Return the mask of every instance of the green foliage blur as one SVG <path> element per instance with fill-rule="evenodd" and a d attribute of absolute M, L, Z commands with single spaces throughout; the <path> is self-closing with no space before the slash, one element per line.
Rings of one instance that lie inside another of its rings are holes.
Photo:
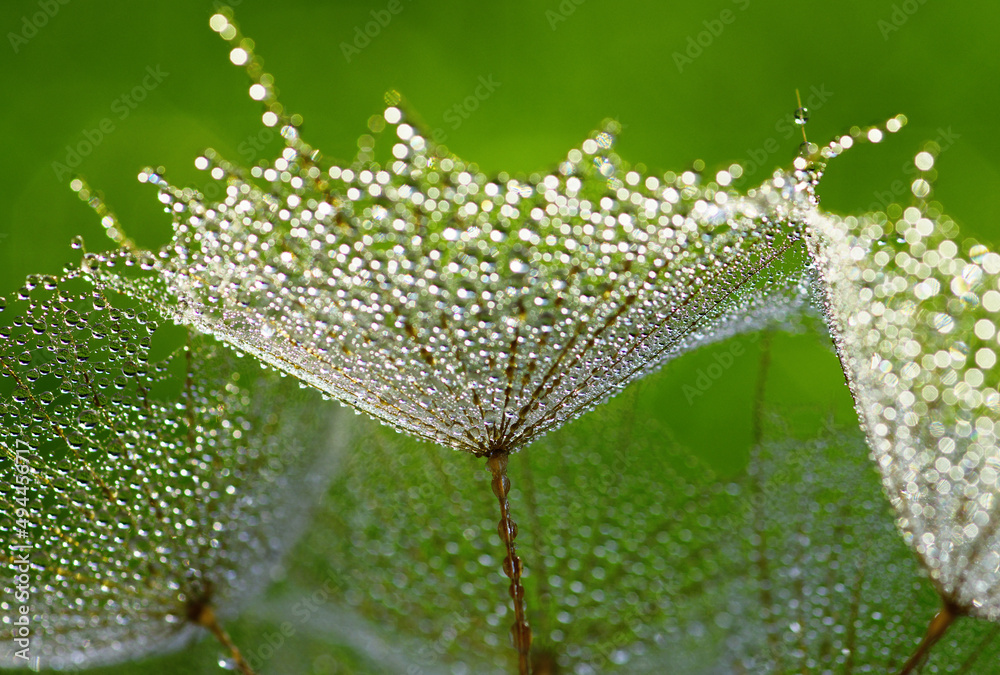
<path fill-rule="evenodd" d="M 996 50 L 1000 4 L 878 0 L 808 3 L 771 0 L 714 0 L 702 3 L 551 0 L 498 3 L 435 3 L 404 0 L 349 2 L 235 0 L 231 4 L 244 33 L 254 39 L 286 107 L 303 115 L 306 140 L 338 160 L 352 158 L 369 116 L 381 112 L 384 92 L 396 88 L 449 149 L 489 171 L 530 172 L 552 167 L 606 117 L 618 118 L 625 129 L 616 147 L 625 160 L 659 171 L 688 169 L 700 158 L 711 173 L 736 161 L 748 166 L 744 188 L 791 161 L 802 138 L 789 122 L 798 88 L 811 111 L 807 132 L 819 144 L 848 129 L 905 112 L 910 125 L 878 146 L 857 148 L 832 164 L 820 190 L 824 208 L 841 213 L 866 212 L 892 198 L 908 202 L 903 170 L 924 141 L 943 138 L 935 195 L 964 231 L 996 249 L 1000 237 L 994 209 L 1000 186 L 1000 136 L 994 127 L 1000 103 L 1000 51 Z M 72 175 L 81 174 L 105 196 L 139 246 L 154 247 L 167 243 L 171 231 L 152 187 L 135 181 L 144 166 L 163 166 L 174 184 L 206 184 L 192 161 L 207 146 L 242 165 L 273 156 L 279 144 L 260 124 L 261 107 L 248 97 L 245 72 L 229 63 L 225 44 L 207 25 L 218 2 L 191 0 L 161 3 L 7 0 L 0 5 L 1 162 L 0 169 L 0 295 L 11 295 L 29 273 L 58 273 L 65 264 L 80 260 L 69 239 L 83 234 L 89 250 L 112 248 L 93 213 L 67 187 Z M 736 475 L 748 461 L 760 340 L 747 335 L 674 361 L 635 398 L 635 416 L 668 427 L 672 438 L 722 475 Z M 792 434 L 806 438 L 829 417 L 848 428 L 857 421 L 835 354 L 822 332 L 774 336 L 766 402 L 784 413 Z M 391 4 L 397 11 L 373 36 L 358 37 Z M 175 656 L 156 672 L 189 672 L 188 657 Z M 702 388 L 710 365 L 732 363 Z M 204 663 L 212 648 L 202 645 L 190 662 Z M 141 666 L 115 673 L 149 672 Z"/>

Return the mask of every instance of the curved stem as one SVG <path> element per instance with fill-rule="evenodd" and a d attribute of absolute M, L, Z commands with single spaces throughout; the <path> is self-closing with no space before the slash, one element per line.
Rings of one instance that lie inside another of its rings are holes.
<path fill-rule="evenodd" d="M 509 454 L 505 452 L 499 452 L 487 458 L 487 466 L 492 476 L 492 488 L 499 501 L 501 515 L 498 527 L 498 534 L 507 551 L 503 564 L 504 573 L 511 580 L 510 592 L 513 602 L 515 621 L 511 629 L 513 643 L 518 654 L 519 668 L 519 675 L 530 675 L 531 670 L 530 661 L 531 631 L 526 618 L 526 609 L 524 599 L 524 588 L 521 583 L 522 563 L 517 555 L 514 541 L 517 534 L 517 527 L 510 515 L 508 496 L 510 484 L 506 471 Z"/>
<path fill-rule="evenodd" d="M 926 659 L 935 643 L 943 636 L 954 621 L 960 614 L 956 607 L 946 602 L 942 608 L 938 611 L 929 624 L 927 632 L 918 647 L 902 667 L 898 675 L 909 675 Z"/>
<path fill-rule="evenodd" d="M 230 654 L 239 672 L 243 675 L 256 675 L 244 658 L 240 651 L 228 634 L 219 623 L 212 607 L 206 604 L 199 608 L 197 616 L 193 617 L 194 622 L 208 630 L 222 645 Z"/>

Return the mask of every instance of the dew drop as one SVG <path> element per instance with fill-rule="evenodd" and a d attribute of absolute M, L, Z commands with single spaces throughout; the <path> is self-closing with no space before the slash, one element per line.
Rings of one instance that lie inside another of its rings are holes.
<path fill-rule="evenodd" d="M 929 171 L 934 165 L 934 156 L 928 152 L 924 151 L 916 154 L 914 161 L 915 166 L 922 171 Z"/>
<path fill-rule="evenodd" d="M 943 313 L 938 313 L 934 315 L 932 322 L 933 327 L 940 333 L 945 334 L 950 333 L 954 328 L 955 324 L 954 320 L 950 315 Z"/>

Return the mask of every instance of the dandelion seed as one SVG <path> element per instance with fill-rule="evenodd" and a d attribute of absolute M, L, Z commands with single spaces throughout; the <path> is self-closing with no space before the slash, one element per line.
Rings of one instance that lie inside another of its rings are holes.
<path fill-rule="evenodd" d="M 919 651 L 903 670 L 909 673 L 957 614 L 1000 621 L 1000 517 L 996 505 L 999 496 L 1000 396 L 997 391 L 996 290 L 1000 272 L 1000 256 L 973 242 L 958 246 L 958 228 L 935 204 L 922 203 L 850 219 L 815 213 L 808 226 L 810 250 L 821 276 L 826 313 L 855 402 L 886 489 L 899 517 L 899 527 L 920 557 L 946 606 Z M 915 166 L 929 171 L 934 165 L 933 152 L 923 150 L 914 159 Z M 918 198 L 929 193 L 930 182 L 923 176 L 913 183 Z"/>
<path fill-rule="evenodd" d="M 252 672 L 220 625 L 266 585 L 303 524 L 302 502 L 323 489 L 330 466 L 324 451 L 329 424 L 315 412 L 315 403 L 259 369 L 242 367 L 230 353 L 196 337 L 162 362 L 150 356 L 170 345 L 170 338 L 154 332 L 157 322 L 144 310 L 134 310 L 71 275 L 68 279 L 31 278 L 21 298 L 4 312 L 0 335 L 0 526 L 5 539 L 24 547 L 0 553 L 8 568 L 20 555 L 27 558 L 32 653 L 48 668 L 93 667 L 178 649 L 207 628 L 229 649 L 240 672 Z M 0 608 L 7 629 L 19 612 L 8 576 Z M 8 640 L 0 649 L 0 660 L 6 666 L 20 665 Z"/>
<path fill-rule="evenodd" d="M 919 567 L 908 554 L 892 523 L 891 510 L 882 497 L 877 478 L 870 469 L 861 434 L 831 429 L 808 441 L 787 438 L 781 420 L 769 420 L 764 441 L 753 451 L 747 475 L 734 483 L 730 491 L 738 529 L 723 544 L 731 569 L 722 570 L 710 591 L 723 617 L 730 617 L 723 630 L 725 647 L 717 664 L 719 672 L 893 672 L 891 655 L 919 628 L 920 616 L 914 616 L 914 580 L 919 579 Z"/>

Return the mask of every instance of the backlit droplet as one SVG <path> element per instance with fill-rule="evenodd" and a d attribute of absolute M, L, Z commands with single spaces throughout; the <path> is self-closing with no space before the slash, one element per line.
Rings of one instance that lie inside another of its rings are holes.
<path fill-rule="evenodd" d="M 243 48 L 237 47 L 230 52 L 230 60 L 235 65 L 241 66 L 246 64 L 248 60 L 248 53 Z"/>
<path fill-rule="evenodd" d="M 922 171 L 929 171 L 934 166 L 934 156 L 928 152 L 920 152 L 915 156 L 914 163 L 916 167 Z"/>

